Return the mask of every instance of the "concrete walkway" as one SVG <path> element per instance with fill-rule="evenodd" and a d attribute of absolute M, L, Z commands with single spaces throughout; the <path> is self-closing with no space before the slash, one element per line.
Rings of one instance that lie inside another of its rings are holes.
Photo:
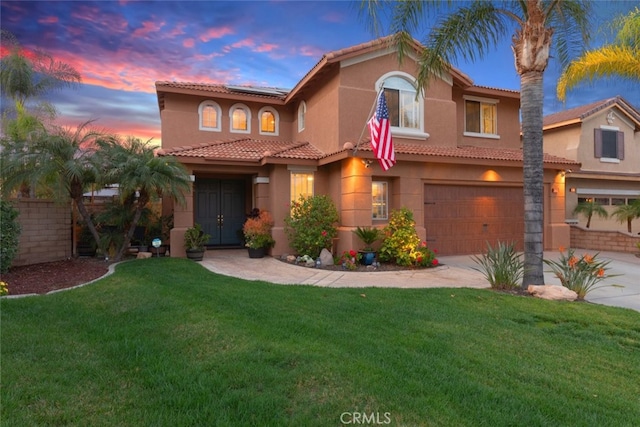
<path fill-rule="evenodd" d="M 433 288 L 441 287 L 460 288 L 488 288 L 488 284 L 481 273 L 473 269 L 476 265 L 470 256 L 460 256 L 438 257 L 441 264 L 438 268 L 409 271 L 377 272 L 360 272 L 338 271 L 310 268 L 292 265 L 271 257 L 256 259 L 250 259 L 245 248 L 235 250 L 210 250 L 206 252 L 202 265 L 213 272 L 234 277 L 250 280 L 261 280 L 279 284 L 298 284 L 329 287 L 356 287 Z M 633 254 L 601 252 L 599 258 L 612 261 L 609 265 L 611 274 L 622 274 L 621 276 L 605 280 L 602 284 L 616 284 L 624 287 L 608 286 L 593 290 L 587 296 L 586 300 L 593 303 L 629 308 L 640 311 L 640 259 Z M 560 284 L 559 280 L 551 273 L 545 272 L 545 284 Z M 559 252 L 546 252 L 545 259 L 557 259 Z M 583 250 L 576 250 L 576 255 L 582 255 Z"/>

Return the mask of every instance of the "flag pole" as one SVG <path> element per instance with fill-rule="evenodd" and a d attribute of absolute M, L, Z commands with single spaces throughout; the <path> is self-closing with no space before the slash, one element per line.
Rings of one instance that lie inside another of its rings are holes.
<path fill-rule="evenodd" d="M 381 87 L 379 91 L 377 93 L 372 106 L 369 114 L 368 115 L 364 125 L 360 136 L 353 150 L 353 155 L 355 156 L 358 150 L 358 147 L 362 140 L 365 130 L 367 127 L 369 121 L 377 105 L 380 94 L 384 89 L 384 87 Z"/>

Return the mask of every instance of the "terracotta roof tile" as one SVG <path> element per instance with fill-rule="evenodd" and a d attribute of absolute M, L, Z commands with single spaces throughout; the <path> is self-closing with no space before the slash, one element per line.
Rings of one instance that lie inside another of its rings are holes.
<path fill-rule="evenodd" d="M 244 85 L 232 86 L 224 84 L 212 84 L 188 82 L 162 81 L 156 81 L 156 87 L 157 91 L 163 88 L 170 88 L 184 90 L 191 90 L 203 92 L 222 94 L 235 94 L 242 93 L 253 96 L 280 99 L 284 99 L 289 89 L 269 87 L 263 87 Z"/>
<path fill-rule="evenodd" d="M 468 146 L 455 147 L 394 143 L 394 149 L 396 154 L 410 154 L 423 156 L 444 157 L 466 159 L 489 160 L 523 162 L 523 154 L 522 150 L 516 149 L 489 148 Z M 580 164 L 577 162 L 564 158 L 544 153 L 544 162 L 550 164 Z M 357 149 L 365 151 L 372 151 L 369 141 L 360 145 Z"/>
<path fill-rule="evenodd" d="M 608 99 L 602 100 L 545 116 L 543 119 L 543 126 L 547 127 L 569 121 L 581 121 L 590 116 L 610 106 L 615 104 L 629 115 L 636 123 L 640 122 L 640 113 L 630 104 L 620 96 L 616 96 Z"/>
<path fill-rule="evenodd" d="M 224 160 L 247 161 L 259 161 L 266 157 L 286 158 L 297 159 L 318 159 L 322 157 L 323 153 L 311 144 L 307 142 L 291 142 L 258 140 L 247 138 L 223 141 L 218 141 L 190 146 L 177 147 L 159 150 L 158 155 L 168 155 L 209 159 Z"/>

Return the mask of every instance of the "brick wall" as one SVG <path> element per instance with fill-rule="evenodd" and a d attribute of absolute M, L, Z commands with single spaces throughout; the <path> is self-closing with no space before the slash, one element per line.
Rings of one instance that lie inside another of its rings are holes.
<path fill-rule="evenodd" d="M 62 260 L 70 258 L 72 254 L 71 229 L 71 208 L 69 204 L 61 205 L 50 200 L 34 199 L 20 199 L 12 201 L 19 212 L 18 220 L 22 228 L 17 255 L 12 264 L 14 266 L 20 266 Z"/>
<path fill-rule="evenodd" d="M 571 244 L 571 248 L 577 248 L 601 251 L 607 251 L 635 253 L 640 251 L 636 245 L 640 242 L 640 235 L 634 235 L 617 231 L 603 231 L 586 229 L 580 226 L 572 225 L 570 234 Z"/>

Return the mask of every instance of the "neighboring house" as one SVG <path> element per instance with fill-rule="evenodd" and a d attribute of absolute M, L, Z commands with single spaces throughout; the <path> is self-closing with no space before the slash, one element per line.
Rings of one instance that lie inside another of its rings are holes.
<path fill-rule="evenodd" d="M 183 256 L 182 237 L 186 228 L 198 221 L 212 237 L 209 246 L 225 247 L 241 245 L 240 229 L 251 208 L 269 209 L 276 222 L 273 232 L 276 244 L 271 253 L 275 256 L 291 252 L 284 230 L 284 219 L 290 210 L 290 202 L 302 195 L 329 194 L 339 210 L 340 220 L 336 250 L 358 249 L 363 245 L 351 231 L 357 226 L 385 226 L 392 210 L 406 207 L 413 211 L 419 236 L 442 255 L 484 252 L 487 242 L 513 241 L 523 248 L 523 181 L 519 115 L 520 97 L 517 91 L 475 86 L 470 78 L 456 69 L 431 83 L 425 93 L 415 97 L 416 56 L 421 46 L 415 41 L 415 52 L 400 65 L 387 37 L 363 44 L 325 54 L 293 89 L 158 81 L 156 87 L 161 118 L 162 156 L 176 156 L 192 173 L 195 185 L 185 207 L 174 206 L 174 228 L 171 233 L 172 255 Z M 565 224 L 563 171 L 580 165 L 558 156 L 544 155 L 544 236 L 547 249 L 569 244 L 569 226 Z M 389 109 L 397 164 L 385 173 L 371 152 L 367 122 L 372 114 L 378 91 L 384 88 Z"/>
<path fill-rule="evenodd" d="M 604 206 L 608 213 L 615 211 L 620 205 L 629 204 L 640 197 L 640 112 L 621 96 L 612 98 L 546 116 L 544 120 L 544 150 L 548 153 L 574 160 L 582 165 L 580 169 L 574 169 L 566 175 L 566 214 L 569 222 L 577 221 L 582 226 L 586 225 L 586 219 L 583 215 L 576 216 L 571 213 L 579 202 L 593 200 Z M 612 218 L 602 219 L 594 215 L 591 221 L 590 229 L 627 231 L 627 224 Z M 640 231 L 639 220 L 633 220 L 634 231 Z"/>

